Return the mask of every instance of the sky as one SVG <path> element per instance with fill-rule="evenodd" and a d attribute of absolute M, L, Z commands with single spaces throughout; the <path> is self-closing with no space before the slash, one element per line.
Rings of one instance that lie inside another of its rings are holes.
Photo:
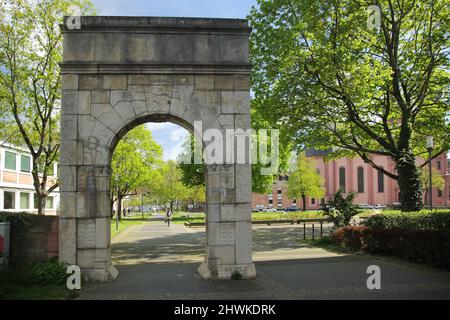
<path fill-rule="evenodd" d="M 223 18 L 244 18 L 249 14 L 251 6 L 256 5 L 256 0 L 91 0 L 95 6 L 97 11 L 97 15 L 110 16 L 118 15 L 123 16 L 159 16 L 182 17 L 200 17 Z M 175 160 L 180 152 L 182 144 L 189 133 L 183 128 L 171 123 L 149 123 L 145 126 L 152 131 L 154 140 L 163 147 L 165 160 L 171 159 Z"/>

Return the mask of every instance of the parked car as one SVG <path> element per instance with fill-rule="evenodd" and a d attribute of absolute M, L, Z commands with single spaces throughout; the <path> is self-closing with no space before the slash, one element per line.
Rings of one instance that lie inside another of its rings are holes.
<path fill-rule="evenodd" d="M 255 208 L 252 208 L 252 212 L 260 212 L 260 210 Z"/>
<path fill-rule="evenodd" d="M 361 204 L 360 203 L 359 208 L 364 209 L 373 209 L 373 206 L 366 204 Z"/>
<path fill-rule="evenodd" d="M 266 212 L 277 212 L 277 209 L 273 208 L 268 208 L 267 207 Z"/>
<path fill-rule="evenodd" d="M 378 204 L 374 206 L 374 209 L 385 209 L 386 207 L 386 205 L 384 205 Z"/>
<path fill-rule="evenodd" d="M 289 207 L 284 210 L 287 212 L 299 211 L 300 210 L 296 207 Z"/>

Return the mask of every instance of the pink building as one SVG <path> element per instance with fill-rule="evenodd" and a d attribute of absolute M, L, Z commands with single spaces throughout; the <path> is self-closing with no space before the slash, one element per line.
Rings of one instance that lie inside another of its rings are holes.
<path fill-rule="evenodd" d="M 314 158 L 317 171 L 324 179 L 326 192 L 325 199 L 307 199 L 307 209 L 316 209 L 320 207 L 320 203 L 332 197 L 335 192 L 341 188 L 347 192 L 353 191 L 357 193 L 355 203 L 360 204 L 392 206 L 399 202 L 399 188 L 396 181 L 392 179 L 375 169 L 358 157 L 352 159 L 348 158 L 343 158 L 324 162 L 324 157 L 325 153 L 320 151 L 308 150 L 306 156 Z M 252 204 L 253 208 L 265 207 L 284 208 L 293 206 L 302 207 L 302 203 L 301 199 L 288 199 L 287 194 L 287 189 L 285 181 L 289 177 L 279 177 L 278 181 L 274 183 L 272 193 L 265 195 L 253 194 Z M 447 181 L 443 190 L 433 189 L 433 205 L 436 207 L 450 207 L 450 179 L 449 174 L 450 170 L 449 161 L 446 154 L 442 154 L 432 161 L 432 166 L 440 172 Z M 395 172 L 395 166 L 390 157 L 375 155 L 372 158 L 376 164 L 391 172 Z M 423 163 L 424 159 L 418 159 L 419 163 Z M 429 203 L 427 199 L 424 203 Z"/>

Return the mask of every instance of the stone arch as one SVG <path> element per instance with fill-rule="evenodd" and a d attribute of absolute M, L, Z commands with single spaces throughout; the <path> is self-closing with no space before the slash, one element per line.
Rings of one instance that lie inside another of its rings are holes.
<path fill-rule="evenodd" d="M 62 65 L 63 81 L 61 127 L 61 179 L 60 260 L 80 267 L 87 280 L 106 281 L 117 277 L 117 270 L 111 265 L 110 234 L 110 162 L 114 148 L 125 133 L 141 123 L 168 121 L 178 124 L 192 132 L 196 121 L 201 121 L 202 130 L 215 129 L 222 133 L 227 129 L 248 129 L 250 124 L 249 105 L 248 25 L 245 20 L 172 18 L 83 17 L 80 30 L 70 30 L 64 27 L 64 57 Z M 249 163 L 219 163 L 207 165 L 206 176 L 207 203 L 206 250 L 205 260 L 198 272 L 205 278 L 230 278 L 233 272 L 238 271 L 247 279 L 255 276 L 251 246 L 251 168 Z"/>

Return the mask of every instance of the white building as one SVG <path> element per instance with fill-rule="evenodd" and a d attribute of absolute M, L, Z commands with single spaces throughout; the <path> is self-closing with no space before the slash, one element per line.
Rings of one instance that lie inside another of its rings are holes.
<path fill-rule="evenodd" d="M 35 198 L 35 192 L 31 170 L 32 168 L 31 155 L 27 149 L 19 148 L 7 143 L 0 142 L 0 211 L 21 212 L 37 213 L 37 208 Z M 59 210 L 59 187 L 47 197 L 46 204 L 46 215 L 55 215 Z M 57 181 L 57 165 L 55 162 L 52 175 L 49 175 L 47 185 L 51 186 Z"/>

